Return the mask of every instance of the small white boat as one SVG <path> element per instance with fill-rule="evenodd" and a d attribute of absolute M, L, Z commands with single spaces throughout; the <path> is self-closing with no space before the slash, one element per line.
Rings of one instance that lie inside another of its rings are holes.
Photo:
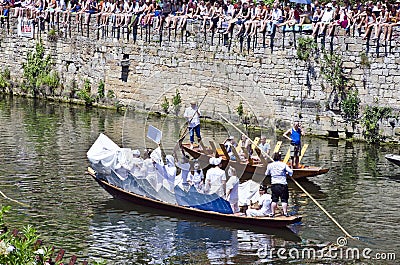
<path fill-rule="evenodd" d="M 399 166 L 400 166 L 400 155 L 391 154 L 387 154 L 386 156 L 385 154 L 385 158 L 389 161 Z"/>

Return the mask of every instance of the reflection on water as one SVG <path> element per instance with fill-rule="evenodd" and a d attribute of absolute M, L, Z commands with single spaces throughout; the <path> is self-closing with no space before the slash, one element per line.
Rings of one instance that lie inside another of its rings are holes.
<path fill-rule="evenodd" d="M 100 212 L 94 214 L 90 229 L 92 231 L 90 252 L 95 256 L 102 257 L 112 257 L 115 262 L 125 262 L 128 255 L 132 255 L 130 258 L 133 263 L 144 256 L 153 263 L 159 264 L 173 257 L 187 263 L 192 259 L 201 260 L 207 263 L 219 264 L 235 263 L 235 259 L 247 260 L 246 263 L 252 260 L 256 261 L 258 257 L 257 251 L 261 248 L 266 249 L 284 245 L 286 241 L 299 242 L 300 238 L 294 233 L 288 229 L 265 229 L 251 230 L 237 228 L 225 223 L 205 222 L 181 215 L 177 217 L 162 216 L 155 210 L 130 204 L 122 206 L 120 201 L 112 199 L 105 202 Z"/>
<path fill-rule="evenodd" d="M 167 153 L 173 149 L 182 126 L 182 120 L 150 117 L 139 113 L 123 115 L 111 110 L 89 109 L 50 102 L 3 98 L 0 102 L 0 190 L 10 197 L 29 205 L 25 207 L 0 197 L 0 204 L 11 204 L 14 210 L 6 219 L 10 226 L 18 228 L 30 223 L 37 228 L 43 239 L 67 250 L 67 256 L 75 254 L 81 257 L 96 257 L 106 259 L 111 264 L 133 264 L 137 261 L 172 262 L 176 260 L 196 260 L 203 264 L 245 264 L 261 262 L 256 252 L 265 245 L 301 248 L 307 242 L 333 242 L 343 234 L 302 191 L 290 183 L 290 212 L 303 215 L 303 223 L 289 227 L 294 232 L 288 231 L 280 232 L 233 226 L 159 212 L 146 209 L 127 207 L 122 201 L 114 200 L 89 177 L 84 175 L 87 165 L 86 152 L 102 131 L 118 144 L 134 148 L 155 147 L 145 136 L 145 129 L 149 123 L 163 130 L 163 143 Z M 329 173 L 300 182 L 350 234 L 362 237 L 362 242 L 349 241 L 351 246 L 369 247 L 375 251 L 397 252 L 400 248 L 400 235 L 396 232 L 400 214 L 397 210 L 400 205 L 398 193 L 400 186 L 400 167 L 393 165 L 383 157 L 388 153 L 399 153 L 399 147 L 386 147 L 374 148 L 366 144 L 341 141 L 304 138 L 309 147 L 302 161 L 307 164 L 330 168 Z M 232 128 L 207 124 L 202 131 L 203 137 L 221 141 L 229 134 L 235 134 Z M 280 138 L 267 133 L 273 143 Z M 285 141 L 281 149 L 288 149 Z"/>

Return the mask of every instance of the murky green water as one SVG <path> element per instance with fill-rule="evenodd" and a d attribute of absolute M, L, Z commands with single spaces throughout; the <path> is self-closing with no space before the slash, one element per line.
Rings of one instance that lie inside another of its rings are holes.
<path fill-rule="evenodd" d="M 70 106 L 57 103 L 20 99 L 1 98 L 0 103 L 0 189 L 4 194 L 30 206 L 23 206 L 0 197 L 0 203 L 12 205 L 14 211 L 5 218 L 10 227 L 19 228 L 30 223 L 36 227 L 44 241 L 66 249 L 66 256 L 77 255 L 80 261 L 84 258 L 102 258 L 110 264 L 166 263 L 186 264 L 190 261 L 206 264 L 256 264 L 272 261 L 259 250 L 269 251 L 273 248 L 302 249 L 308 242 L 318 243 L 335 242 L 343 233 L 301 190 L 291 185 L 291 211 L 303 215 L 303 222 L 286 230 L 252 229 L 168 214 L 124 203 L 111 197 L 90 178 L 84 174 L 88 164 L 86 153 L 101 131 L 122 146 L 142 148 L 155 145 L 145 138 L 147 125 L 151 124 L 163 130 L 163 144 L 167 152 L 172 149 L 182 128 L 182 121 L 130 113 L 123 115 L 110 110 L 86 109 L 80 106 Z M 329 173 L 300 182 L 350 234 L 361 237 L 361 241 L 348 241 L 350 247 L 356 247 L 360 249 L 370 248 L 374 257 L 376 253 L 394 253 L 399 256 L 400 236 L 397 230 L 400 214 L 398 210 L 400 203 L 400 168 L 385 160 L 384 155 L 388 153 L 399 153 L 399 148 L 374 148 L 369 145 L 342 141 L 305 138 L 304 142 L 310 145 L 303 160 L 304 164 L 331 168 Z M 206 124 L 202 131 L 204 138 L 220 141 L 229 133 L 240 135 L 231 128 Z M 273 252 L 272 263 L 286 263 Z M 336 260 L 317 260 L 317 262 L 331 263 Z M 277 136 L 267 133 L 274 143 Z M 294 257 L 295 263 L 305 262 Z"/>

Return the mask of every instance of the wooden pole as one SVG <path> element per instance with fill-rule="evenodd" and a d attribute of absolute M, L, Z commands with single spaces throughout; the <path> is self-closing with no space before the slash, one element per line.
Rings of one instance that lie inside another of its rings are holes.
<path fill-rule="evenodd" d="M 311 199 L 328 217 L 339 227 L 346 236 L 352 239 L 356 239 L 356 238 L 350 235 L 335 219 L 319 204 L 319 202 L 314 199 L 293 177 L 290 177 L 293 182 Z"/>
<path fill-rule="evenodd" d="M 227 122 L 243 135 L 245 135 L 250 141 L 250 142 L 256 146 L 256 144 L 244 133 L 237 127 L 223 116 L 223 115 L 219 113 L 219 114 L 223 120 L 225 120 Z M 274 160 L 266 153 L 262 150 L 260 148 L 260 152 L 261 151 L 263 155 L 265 155 L 272 161 Z"/>

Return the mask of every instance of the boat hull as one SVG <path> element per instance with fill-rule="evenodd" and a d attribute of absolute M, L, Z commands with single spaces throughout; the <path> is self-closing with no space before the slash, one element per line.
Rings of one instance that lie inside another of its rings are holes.
<path fill-rule="evenodd" d="M 385 158 L 389 161 L 399 166 L 400 166 L 400 155 L 388 154 L 384 156 L 386 157 Z"/>
<path fill-rule="evenodd" d="M 267 217 L 255 217 L 239 216 L 231 214 L 225 214 L 214 212 L 201 210 L 189 207 L 186 207 L 167 203 L 129 192 L 110 184 L 105 180 L 99 178 L 93 173 L 89 171 L 89 175 L 93 177 L 98 183 L 104 189 L 111 195 L 116 198 L 125 200 L 133 203 L 139 205 L 176 213 L 194 216 L 214 220 L 232 223 L 243 224 L 250 226 L 254 226 L 276 228 L 282 228 L 294 223 L 300 222 L 302 218 L 301 216 L 293 216 L 287 217 L 281 216 L 277 216 L 273 218 Z"/>
<path fill-rule="evenodd" d="M 222 169 L 225 169 L 229 164 L 236 168 L 237 172 L 243 172 L 240 179 L 243 181 L 250 179 L 252 179 L 253 175 L 264 175 L 266 170 L 267 165 L 259 164 L 251 164 L 229 160 L 228 160 L 223 156 L 221 156 L 222 160 Z M 324 168 L 311 166 L 306 166 L 303 168 L 293 169 L 293 178 L 296 179 L 311 177 L 327 173 L 329 170 L 328 168 Z M 184 150 L 194 158 L 199 160 L 199 161 L 205 169 L 208 166 L 210 155 L 205 154 L 196 149 L 190 149 L 188 144 L 183 144 L 182 146 Z"/>

